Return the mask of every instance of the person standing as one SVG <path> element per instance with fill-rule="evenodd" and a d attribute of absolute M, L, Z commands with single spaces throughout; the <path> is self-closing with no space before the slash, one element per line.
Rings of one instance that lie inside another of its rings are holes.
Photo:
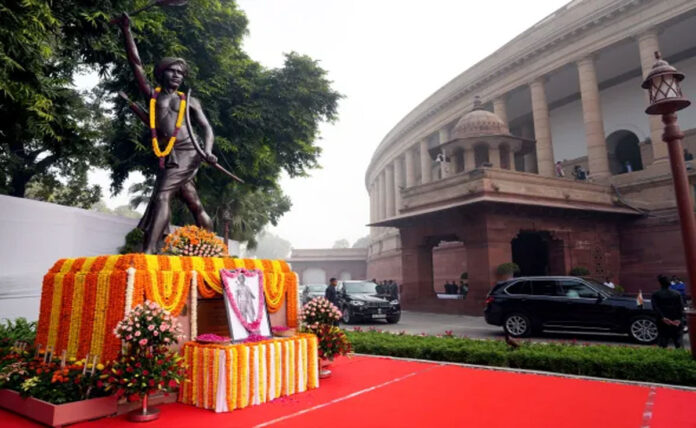
<path fill-rule="evenodd" d="M 659 275 L 658 279 L 661 289 L 652 294 L 651 300 L 653 311 L 655 311 L 658 317 L 658 346 L 666 348 L 671 339 L 677 349 L 682 347 L 682 332 L 681 324 L 684 314 L 684 304 L 679 293 L 670 289 L 670 281 L 665 275 Z"/>
<path fill-rule="evenodd" d="M 606 277 L 605 280 L 606 281 L 602 284 L 612 289 L 615 289 L 615 284 L 612 282 L 610 277 Z"/>
<path fill-rule="evenodd" d="M 686 288 L 684 282 L 679 278 L 675 276 L 672 276 L 672 279 L 670 283 L 670 289 L 678 292 L 681 296 L 684 301 L 686 301 Z"/>
<path fill-rule="evenodd" d="M 558 177 L 565 177 L 565 173 L 563 169 L 563 167 L 561 161 L 557 161 L 555 165 L 555 170 L 557 178 Z"/>
<path fill-rule="evenodd" d="M 338 307 L 339 305 L 338 301 L 338 297 L 336 289 L 337 285 L 337 281 L 336 278 L 331 277 L 330 280 L 329 286 L 327 288 L 325 292 L 325 298 L 334 305 Z"/>

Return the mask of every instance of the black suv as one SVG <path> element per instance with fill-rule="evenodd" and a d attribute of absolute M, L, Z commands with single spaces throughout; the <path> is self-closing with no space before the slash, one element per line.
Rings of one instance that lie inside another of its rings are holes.
<path fill-rule="evenodd" d="M 400 305 L 398 300 L 391 300 L 388 295 L 381 295 L 377 293 L 377 284 L 370 281 L 342 281 L 338 286 L 337 290 L 339 301 L 339 308 L 342 312 L 342 321 L 347 324 L 361 320 L 374 319 L 383 319 L 392 324 L 397 323 L 400 319 Z"/>
<path fill-rule="evenodd" d="M 591 278 L 567 277 L 522 277 L 501 282 L 495 285 L 486 299 L 485 318 L 489 324 L 502 326 L 509 335 L 517 337 L 526 336 L 541 330 L 568 330 L 593 332 L 627 333 L 637 342 L 645 344 L 654 343 L 658 337 L 656 316 L 648 299 L 640 307 L 635 298 L 619 296 L 610 288 Z"/>

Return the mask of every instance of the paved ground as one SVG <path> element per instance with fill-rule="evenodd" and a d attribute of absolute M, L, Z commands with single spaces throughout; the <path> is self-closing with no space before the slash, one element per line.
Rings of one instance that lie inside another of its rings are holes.
<path fill-rule="evenodd" d="M 503 338 L 502 327 L 494 326 L 487 324 L 483 317 L 403 311 L 400 322 L 396 324 L 389 324 L 379 320 L 352 325 L 341 325 L 347 328 L 359 327 L 365 329 L 373 326 L 380 329 L 392 332 L 404 331 L 410 334 L 416 334 L 425 333 L 429 335 L 442 334 L 449 330 L 456 336 L 465 336 L 473 338 Z M 612 344 L 630 344 L 634 343 L 627 336 L 608 334 L 604 335 L 594 334 L 545 332 L 543 336 L 531 338 L 535 341 L 564 340 L 576 340 L 582 342 Z M 684 334 L 684 346 L 689 347 L 688 334 Z"/>

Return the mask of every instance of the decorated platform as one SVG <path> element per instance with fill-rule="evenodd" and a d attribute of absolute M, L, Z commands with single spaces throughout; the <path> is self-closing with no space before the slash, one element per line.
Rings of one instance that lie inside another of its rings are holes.
<path fill-rule="evenodd" d="M 68 358 L 82 358 L 88 355 L 98 355 L 101 361 L 111 361 L 117 356 L 122 343 L 111 333 L 116 325 L 130 309 L 147 300 L 154 301 L 182 321 L 190 338 L 201 332 L 215 332 L 215 328 L 226 328 L 227 322 L 219 319 L 224 312 L 221 296 L 222 286 L 219 269 L 257 269 L 263 272 L 263 286 L 267 307 L 274 326 L 297 327 L 297 277 L 285 261 L 271 260 L 127 254 L 58 260 L 45 276 L 43 282 L 36 345 L 51 350 L 58 355 L 66 349 Z M 199 304 L 207 308 L 199 321 Z M 199 325 L 204 326 L 208 331 L 200 331 Z"/>
<path fill-rule="evenodd" d="M 187 342 L 182 349 L 187 370 L 186 377 L 179 394 L 179 402 L 219 412 L 224 412 L 264 403 L 283 396 L 287 396 L 319 387 L 318 368 L 317 337 L 310 334 L 301 334 L 290 338 L 281 338 L 245 344 L 225 345 L 202 344 L 194 342 Z"/>

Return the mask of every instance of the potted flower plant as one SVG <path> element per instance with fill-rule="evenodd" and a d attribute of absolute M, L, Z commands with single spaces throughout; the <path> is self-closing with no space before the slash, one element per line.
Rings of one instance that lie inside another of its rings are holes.
<path fill-rule="evenodd" d="M 184 376 L 182 358 L 175 352 L 169 350 L 169 346 L 176 344 L 183 337 L 181 327 L 176 319 L 154 302 L 148 301 L 132 309 L 124 319 L 115 327 L 114 335 L 125 342 L 125 346 L 111 369 L 111 374 L 107 380 L 109 388 L 113 388 L 118 396 L 126 395 L 130 401 L 142 399 L 142 408 L 131 413 L 129 418 L 133 421 L 147 421 L 157 419 L 159 415 L 159 409 L 148 408 L 148 395 L 158 391 L 169 392 L 177 389 Z"/>
<path fill-rule="evenodd" d="M 347 337 L 336 325 L 341 317 L 341 313 L 339 309 L 325 298 L 321 297 L 316 297 L 305 304 L 300 315 L 300 319 L 302 323 L 302 331 L 316 335 L 318 339 L 318 349 L 320 368 L 320 377 L 328 377 L 331 373 L 327 368 L 335 356 L 340 355 L 345 355 L 351 351 L 351 347 Z"/>

